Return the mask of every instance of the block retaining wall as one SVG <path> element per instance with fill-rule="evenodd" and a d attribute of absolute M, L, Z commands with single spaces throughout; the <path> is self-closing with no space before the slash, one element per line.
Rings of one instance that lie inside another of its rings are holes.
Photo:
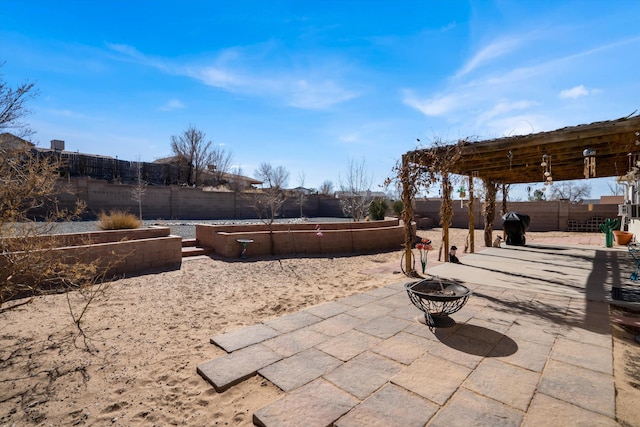
<path fill-rule="evenodd" d="M 273 241 L 273 255 L 315 255 L 338 254 L 361 254 L 400 250 L 404 241 L 404 228 L 396 218 L 390 220 L 346 223 L 320 223 L 321 238 L 317 234 L 316 224 L 272 224 L 272 231 L 265 225 L 196 225 L 196 238 L 201 245 L 213 248 L 216 254 L 225 257 L 240 257 L 242 246 L 237 239 L 249 239 L 254 241 L 247 246 L 247 256 L 263 256 L 272 254 L 271 246 Z"/>
<path fill-rule="evenodd" d="M 83 233 L 73 233 L 48 236 L 33 237 L 30 239 L 56 239 L 55 243 L 61 245 L 53 249 L 67 264 L 98 262 L 99 267 L 106 268 L 115 262 L 119 257 L 124 257 L 123 261 L 110 267 L 106 276 L 118 275 L 128 273 L 135 273 L 153 269 L 179 269 L 182 261 L 182 237 L 170 235 L 169 227 L 154 227 L 146 229 L 102 231 Z"/>

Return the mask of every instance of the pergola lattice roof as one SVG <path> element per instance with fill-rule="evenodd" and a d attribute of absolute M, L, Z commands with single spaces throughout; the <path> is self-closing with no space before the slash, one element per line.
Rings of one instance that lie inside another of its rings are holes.
<path fill-rule="evenodd" d="M 608 177 L 625 175 L 629 169 L 629 153 L 640 153 L 640 138 L 636 133 L 640 131 L 640 116 L 629 116 L 620 119 L 562 128 L 557 130 L 521 136 L 507 137 L 474 142 L 464 141 L 462 148 L 462 156 L 451 172 L 455 174 L 470 176 L 476 172 L 479 178 L 509 184 L 538 182 L 543 180 L 543 169 L 541 165 L 543 155 L 547 154 L 554 181 L 584 179 L 584 158 L 583 151 L 588 148 L 596 151 L 596 177 Z M 440 150 L 436 147 L 411 151 L 405 155 L 411 158 L 425 150 Z"/>

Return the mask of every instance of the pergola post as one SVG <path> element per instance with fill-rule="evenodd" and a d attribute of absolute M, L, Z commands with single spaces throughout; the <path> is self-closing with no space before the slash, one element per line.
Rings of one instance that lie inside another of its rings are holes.
<path fill-rule="evenodd" d="M 501 215 L 504 216 L 508 211 L 507 203 L 508 195 L 508 187 L 506 183 L 502 183 L 502 202 Z M 503 239 L 506 239 L 506 233 L 503 226 L 503 236 L 502 234 Z"/>
<path fill-rule="evenodd" d="M 443 231 L 444 259 L 445 262 L 449 262 L 449 228 L 453 214 L 451 195 L 451 182 L 448 173 L 442 173 L 442 186 L 443 198 L 441 208 L 441 220 Z"/>
<path fill-rule="evenodd" d="M 412 258 L 413 254 L 412 250 L 414 238 L 412 224 L 414 220 L 413 199 L 412 195 L 413 193 L 412 188 L 415 184 L 410 180 L 409 161 L 407 155 L 403 155 L 402 158 L 401 172 L 402 196 L 403 207 L 402 216 L 404 227 L 404 239 L 405 261 L 404 270 L 406 275 L 415 275 Z"/>
<path fill-rule="evenodd" d="M 473 176 L 468 176 L 469 184 L 469 201 L 468 205 L 469 219 L 469 249 L 470 253 L 475 253 L 475 244 L 474 213 L 474 183 Z"/>

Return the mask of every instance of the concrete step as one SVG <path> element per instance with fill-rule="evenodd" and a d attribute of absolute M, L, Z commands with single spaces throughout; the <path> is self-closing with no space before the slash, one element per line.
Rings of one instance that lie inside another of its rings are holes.
<path fill-rule="evenodd" d="M 211 248 L 198 246 L 183 246 L 182 251 L 182 257 L 189 257 L 201 255 L 207 255 L 212 253 L 215 251 Z"/>
<path fill-rule="evenodd" d="M 191 247 L 198 246 L 198 242 L 199 243 L 197 239 L 193 238 L 194 239 L 183 239 L 182 242 L 182 247 Z"/>

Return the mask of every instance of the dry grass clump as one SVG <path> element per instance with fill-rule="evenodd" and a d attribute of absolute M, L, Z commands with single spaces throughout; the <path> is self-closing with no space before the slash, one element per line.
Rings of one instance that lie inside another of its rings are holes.
<path fill-rule="evenodd" d="M 103 212 L 99 215 L 98 227 L 102 230 L 136 229 L 140 227 L 142 223 L 135 215 L 120 211 L 110 211 L 108 214 Z"/>

